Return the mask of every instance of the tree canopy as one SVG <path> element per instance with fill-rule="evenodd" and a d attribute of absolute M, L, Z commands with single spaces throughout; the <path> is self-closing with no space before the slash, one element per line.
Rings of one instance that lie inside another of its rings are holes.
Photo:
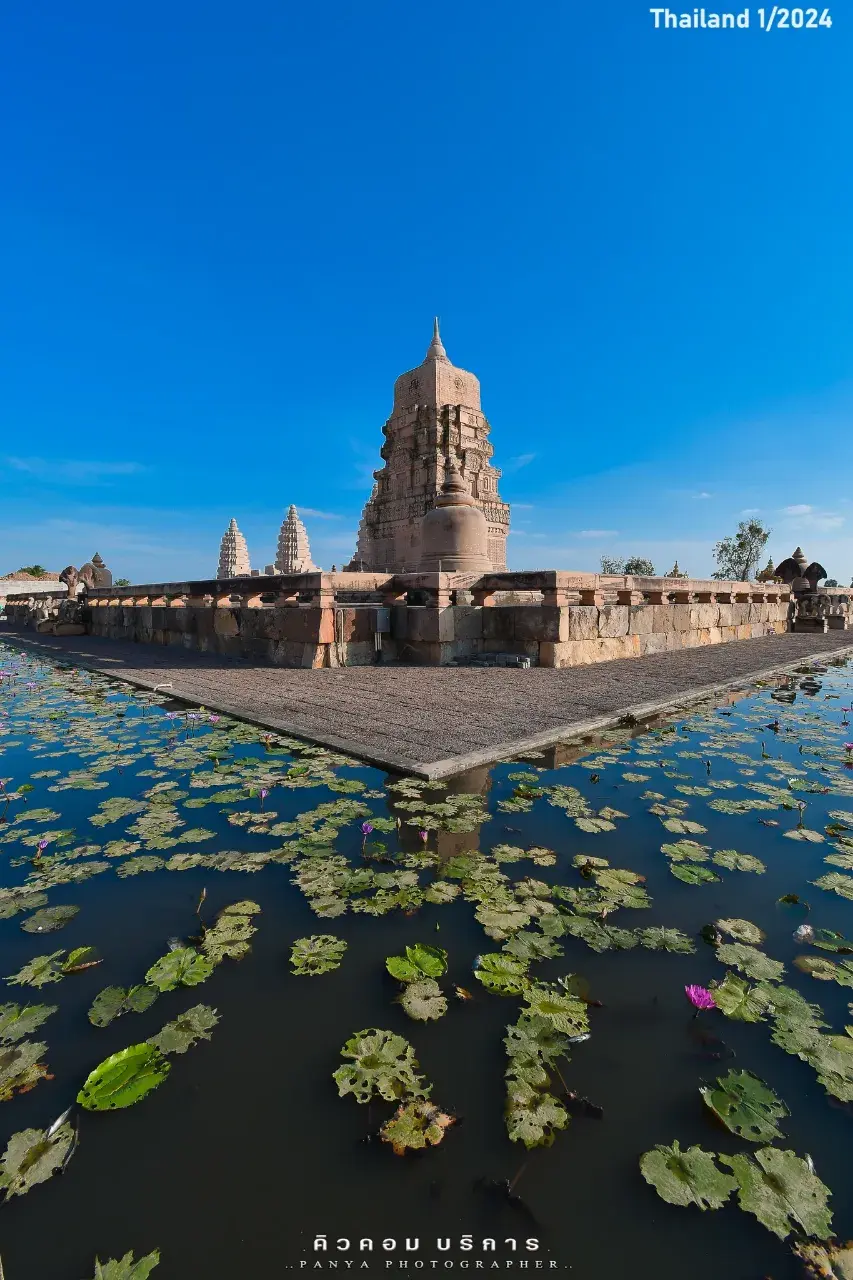
<path fill-rule="evenodd" d="M 771 530 L 764 527 L 760 520 L 751 519 L 747 521 L 740 521 L 736 534 L 725 538 L 714 545 L 713 554 L 717 567 L 712 576 L 717 580 L 748 581 L 755 570 L 770 536 Z"/>

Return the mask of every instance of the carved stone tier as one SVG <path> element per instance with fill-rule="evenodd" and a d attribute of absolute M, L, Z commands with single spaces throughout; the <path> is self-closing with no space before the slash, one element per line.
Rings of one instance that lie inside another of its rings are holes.
<path fill-rule="evenodd" d="M 393 412 L 383 428 L 385 442 L 380 450 L 385 465 L 374 473 L 376 483 L 361 518 L 356 552 L 349 568 L 378 571 L 411 572 L 421 561 L 420 523 L 441 493 L 445 478 L 445 457 L 457 458 L 465 485 L 488 523 L 487 553 L 493 571 L 506 569 L 506 541 L 509 525 L 509 506 L 501 501 L 498 491 L 499 470 L 491 465 L 493 449 L 488 439 L 490 424 L 481 412 L 479 380 L 471 373 L 453 366 L 442 344 L 436 320 L 433 339 L 423 363 L 395 380 Z"/>

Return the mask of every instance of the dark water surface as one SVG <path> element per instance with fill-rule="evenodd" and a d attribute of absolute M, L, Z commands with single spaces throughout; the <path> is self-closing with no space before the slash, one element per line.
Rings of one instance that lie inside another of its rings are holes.
<path fill-rule="evenodd" d="M 59 1010 L 38 1029 L 53 1078 L 0 1105 L 0 1152 L 14 1131 L 48 1126 L 73 1100 L 87 1074 L 108 1055 L 143 1040 L 199 1001 L 214 1006 L 221 1018 L 210 1039 L 172 1058 L 169 1078 L 135 1106 L 108 1114 L 79 1110 L 80 1144 L 65 1173 L 0 1207 L 0 1252 L 6 1280 L 83 1280 L 101 1259 L 161 1249 L 155 1280 L 269 1278 L 332 1260 L 368 1260 L 370 1273 L 446 1270 L 536 1259 L 583 1280 L 607 1276 L 662 1280 L 790 1280 L 802 1274 L 788 1247 L 732 1201 L 717 1213 L 669 1206 L 641 1179 L 638 1156 L 662 1142 L 734 1154 L 750 1146 L 720 1126 L 699 1096 L 698 1086 L 735 1067 L 756 1072 L 789 1106 L 781 1147 L 809 1155 L 831 1192 L 835 1231 L 842 1240 L 853 1235 L 852 1108 L 829 1097 L 809 1065 L 772 1044 L 769 1024 L 736 1022 L 715 1011 L 692 1018 L 683 986 L 720 980 L 725 971 L 698 931 L 719 917 L 745 917 L 767 932 L 761 950 L 787 966 L 783 981 L 820 1005 L 836 1034 L 849 1022 L 853 989 L 813 979 L 792 966 L 797 954 L 827 955 L 792 939 L 800 922 L 853 935 L 853 903 L 808 883 L 828 872 L 835 835 L 814 843 L 785 838 L 801 817 L 795 807 L 728 815 L 710 808 L 709 800 L 757 798 L 749 783 L 831 787 L 829 792 L 791 790 L 791 804 L 805 800 L 804 826 L 823 834 L 831 811 L 853 811 L 853 771 L 844 765 L 853 669 L 830 666 L 816 695 L 799 691 L 793 706 L 771 700 L 771 688 L 755 689 L 651 732 L 615 735 L 581 755 L 561 748 L 455 779 L 448 790 L 483 795 L 488 817 L 475 831 L 430 830 L 426 849 L 442 858 L 505 844 L 552 849 L 555 865 L 500 864 L 507 876 L 583 887 L 574 855 L 594 855 L 644 876 L 651 908 L 617 911 L 607 922 L 628 930 L 671 925 L 696 940 L 694 955 L 635 949 L 597 953 L 576 937 L 561 938 L 564 956 L 530 966 L 539 981 L 580 973 L 590 985 L 592 1035 L 559 1067 L 569 1087 L 603 1107 L 603 1119 L 577 1114 L 550 1147 L 531 1151 L 508 1140 L 504 1124 L 504 1029 L 518 1018 L 521 1001 L 489 994 L 471 974 L 477 954 L 502 950 L 474 918 L 475 903 L 425 904 L 417 911 L 317 917 L 293 881 L 294 867 L 271 862 L 252 874 L 201 866 L 118 877 L 119 856 L 91 880 L 49 888 L 49 905 L 79 904 L 79 915 L 49 938 L 21 931 L 22 914 L 0 921 L 0 974 L 12 975 L 36 955 L 92 944 L 104 963 L 42 988 L 3 984 L 0 1002 L 58 1004 Z M 131 856 L 242 851 L 276 855 L 291 838 L 228 823 L 228 813 L 262 811 L 244 782 L 247 768 L 283 775 L 295 760 L 378 796 L 275 783 L 263 805 L 280 823 L 332 799 L 362 802 L 374 816 L 402 818 L 401 832 L 374 832 L 393 852 L 418 853 L 420 820 L 384 788 L 398 779 L 325 751 L 281 745 L 224 717 L 215 726 L 103 678 L 22 657 L 14 646 L 1 646 L 0 762 L 8 792 L 30 779 L 34 790 L 9 804 L 0 833 L 0 887 L 23 884 L 36 850 L 18 837 L 53 831 L 43 857 L 71 855 L 70 867 L 105 856 L 79 847 L 127 838 L 136 813 L 100 827 L 88 822 L 102 801 L 177 781 L 189 799 L 210 797 L 189 780 L 217 770 L 239 800 L 176 808 L 185 827 L 214 833 L 164 848 L 137 848 Z M 387 1028 L 410 1040 L 437 1103 L 460 1118 L 439 1147 L 401 1158 L 375 1136 L 394 1104 L 339 1098 L 332 1076 L 347 1038 L 370 1027 Z M 225 905 L 249 897 L 262 907 L 249 955 L 220 963 L 206 983 L 163 994 L 151 1008 L 97 1028 L 86 1019 L 92 1000 L 105 986 L 138 984 L 171 940 L 197 933 L 195 910 L 203 889 L 207 922 Z M 660 845 L 678 840 L 650 810 L 649 790 L 690 803 L 683 816 L 707 829 L 688 838 L 761 858 L 763 875 L 717 868 L 720 883 L 688 885 L 673 877 Z M 436 1022 L 413 1022 L 395 1001 L 400 986 L 385 972 L 385 958 L 418 941 L 447 949 L 449 1012 Z M 525 812 L 500 810 L 519 784 L 510 773 L 537 772 L 537 787 L 576 786 L 596 811 L 609 805 L 627 815 L 601 834 L 586 831 L 544 794 Z M 294 976 L 288 959 L 294 939 L 331 933 L 349 943 L 339 970 L 316 977 Z M 333 848 L 360 866 L 363 816 L 360 811 L 341 824 Z M 511 1179 L 526 1162 L 514 1207 L 477 1185 L 480 1179 Z M 108 788 L 50 790 L 77 769 Z M 677 785 L 704 786 L 709 778 L 738 784 L 708 796 L 677 793 Z M 335 1240 L 373 1239 L 373 1252 L 337 1251 Z M 776 902 L 793 891 L 809 900 L 811 913 Z M 62 815 L 39 823 L 15 820 L 40 807 Z M 330 1237 L 331 1253 L 313 1253 L 315 1233 Z M 473 992 L 469 1002 L 452 997 L 454 983 Z M 80 756 L 80 725 L 90 736 L 89 754 Z M 474 1236 L 472 1253 L 458 1248 L 464 1232 Z M 426 802 L 444 799 L 445 791 L 426 789 Z M 497 1240 L 496 1253 L 482 1252 L 484 1237 Z M 528 1236 L 541 1242 L 536 1254 L 523 1249 Z M 422 886 L 443 872 L 425 868 Z"/>

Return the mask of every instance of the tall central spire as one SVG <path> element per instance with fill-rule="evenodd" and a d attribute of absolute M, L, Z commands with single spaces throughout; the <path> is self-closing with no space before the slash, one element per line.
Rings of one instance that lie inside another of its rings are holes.
<path fill-rule="evenodd" d="M 442 343 L 439 330 L 439 319 L 435 316 L 433 337 L 427 352 L 425 359 L 428 360 L 432 359 L 437 360 L 449 361 L 446 351 Z"/>

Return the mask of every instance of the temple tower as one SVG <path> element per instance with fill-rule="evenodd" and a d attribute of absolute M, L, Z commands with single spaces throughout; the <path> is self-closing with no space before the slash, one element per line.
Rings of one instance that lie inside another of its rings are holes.
<path fill-rule="evenodd" d="M 290 574 L 297 573 L 316 572 L 318 567 L 312 563 L 307 532 L 295 506 L 291 504 L 281 528 L 278 540 L 275 567 L 276 572 Z"/>
<path fill-rule="evenodd" d="M 216 577 L 222 579 L 247 575 L 251 573 L 249 554 L 245 538 L 238 528 L 236 520 L 232 518 L 226 531 L 221 540 L 219 562 Z"/>
<path fill-rule="evenodd" d="M 457 458 L 465 488 L 486 519 L 488 569 L 506 570 L 506 541 L 509 525 L 509 506 L 501 501 L 498 492 L 499 471 L 490 464 L 493 449 L 488 439 L 490 426 L 481 409 L 479 381 L 473 374 L 452 365 L 443 346 L 436 319 L 432 341 L 421 365 L 396 379 L 392 414 L 383 427 L 385 441 L 380 452 L 385 465 L 374 473 L 376 486 L 364 509 L 351 569 L 416 572 L 421 562 L 420 521 L 435 504 L 444 486 L 446 457 Z"/>
<path fill-rule="evenodd" d="M 485 514 L 475 503 L 468 490 L 455 459 L 452 455 L 446 462 L 442 492 L 421 522 L 421 557 L 419 566 L 420 572 L 489 573 L 491 566 L 488 555 L 488 524 Z"/>

